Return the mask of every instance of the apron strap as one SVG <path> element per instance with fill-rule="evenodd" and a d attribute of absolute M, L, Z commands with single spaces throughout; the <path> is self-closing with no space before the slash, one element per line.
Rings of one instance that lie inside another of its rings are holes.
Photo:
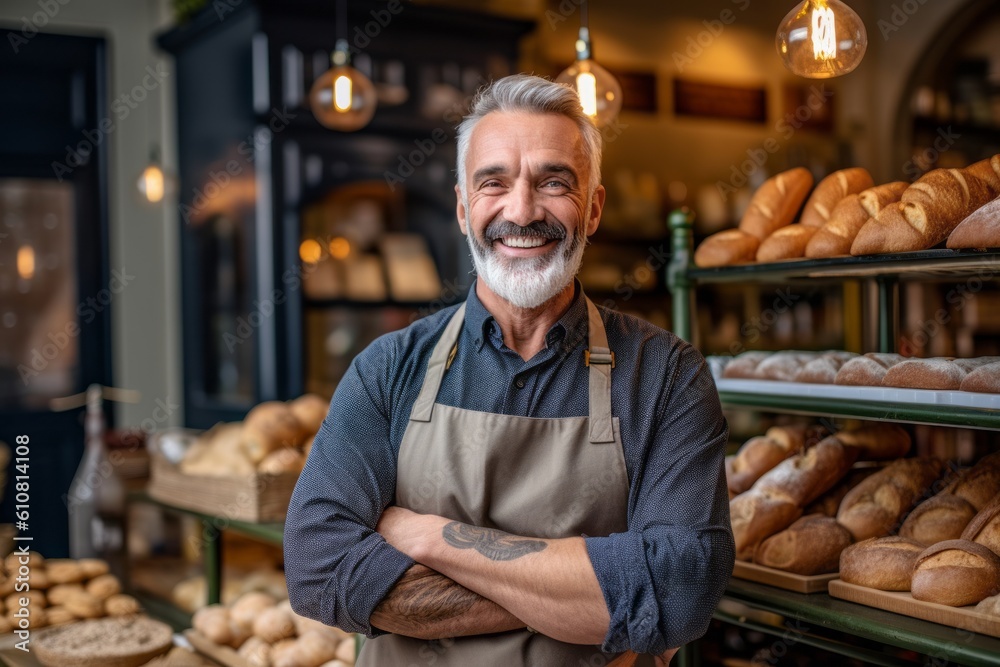
<path fill-rule="evenodd" d="M 410 420 L 415 421 L 430 422 L 433 409 L 443 377 L 453 358 L 460 332 L 464 323 L 466 304 L 463 302 L 450 319 L 429 360 L 423 384 L 411 411 Z"/>
<path fill-rule="evenodd" d="M 589 407 L 590 443 L 611 443 L 615 442 L 611 404 L 611 371 L 615 364 L 614 354 L 609 347 L 605 328 L 598 309 L 589 298 L 587 298 L 589 341 L 589 349 L 585 350 L 585 363 L 589 368 Z"/>

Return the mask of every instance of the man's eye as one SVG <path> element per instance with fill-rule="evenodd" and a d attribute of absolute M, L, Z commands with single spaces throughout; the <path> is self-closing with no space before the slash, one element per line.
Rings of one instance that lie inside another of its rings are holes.
<path fill-rule="evenodd" d="M 489 188 L 502 187 L 502 183 L 496 180 L 491 180 L 483 183 L 481 187 L 484 188 Z"/>
<path fill-rule="evenodd" d="M 545 182 L 544 187 L 549 188 L 565 188 L 566 184 L 560 181 L 556 180 Z"/>

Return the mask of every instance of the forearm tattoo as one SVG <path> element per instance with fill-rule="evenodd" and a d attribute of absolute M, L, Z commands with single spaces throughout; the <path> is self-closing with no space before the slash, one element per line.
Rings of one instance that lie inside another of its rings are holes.
<path fill-rule="evenodd" d="M 459 549 L 474 549 L 491 560 L 498 561 L 507 561 L 516 559 L 525 555 L 541 551 L 546 548 L 547 543 L 542 540 L 515 536 L 496 529 L 471 526 L 456 521 L 448 524 L 443 528 L 442 537 L 450 545 Z"/>

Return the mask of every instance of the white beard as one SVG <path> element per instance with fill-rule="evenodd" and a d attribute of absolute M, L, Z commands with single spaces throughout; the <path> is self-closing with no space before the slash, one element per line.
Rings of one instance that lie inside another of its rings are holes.
<path fill-rule="evenodd" d="M 467 240 L 478 277 L 498 296 L 516 307 L 527 309 L 536 308 L 558 295 L 575 278 L 581 266 L 586 242 L 585 228 L 581 226 L 579 233 L 565 238 L 553 253 L 540 257 L 514 259 L 503 257 L 490 246 L 483 246 L 467 223 Z"/>

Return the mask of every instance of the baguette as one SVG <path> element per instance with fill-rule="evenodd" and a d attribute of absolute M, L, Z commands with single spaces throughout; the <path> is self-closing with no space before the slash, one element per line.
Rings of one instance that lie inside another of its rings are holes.
<path fill-rule="evenodd" d="M 943 541 L 961 538 L 965 528 L 976 514 L 975 508 L 964 498 L 943 492 L 920 504 L 909 514 L 899 530 L 899 536 L 909 538 L 926 545 L 932 545 Z"/>
<path fill-rule="evenodd" d="M 764 436 L 757 436 L 746 441 L 734 456 L 727 460 L 726 471 L 728 487 L 731 493 L 737 495 L 746 491 L 764 474 L 785 459 L 802 449 L 805 442 L 805 426 L 800 427 L 771 427 Z"/>
<path fill-rule="evenodd" d="M 786 497 L 800 507 L 804 507 L 833 487 L 847 472 L 856 459 L 858 450 L 845 447 L 837 438 L 829 436 L 804 452 L 785 460 L 761 477 L 752 489 Z"/>
<path fill-rule="evenodd" d="M 851 255 L 863 255 L 928 249 L 944 241 L 960 222 L 991 199 L 989 187 L 979 178 L 954 169 L 938 169 L 927 173 L 908 188 L 903 194 L 900 202 L 886 207 L 860 230 L 852 246 Z"/>
<path fill-rule="evenodd" d="M 925 550 L 925 546 L 912 540 L 896 536 L 873 538 L 849 546 L 841 553 L 839 573 L 842 580 L 849 583 L 885 591 L 906 591 L 910 590 L 912 572 L 919 556 Z"/>
<path fill-rule="evenodd" d="M 995 197 L 1000 195 L 1000 154 L 998 154 L 970 165 L 964 171 L 968 174 L 978 177 L 986 183 Z"/>
<path fill-rule="evenodd" d="M 911 580 L 911 591 L 914 599 L 957 607 L 975 604 L 988 597 L 1000 593 L 1000 556 L 982 545 L 966 540 L 948 540 L 929 547 L 918 557 Z"/>
<path fill-rule="evenodd" d="M 820 228 L 827 223 L 835 206 L 843 199 L 849 195 L 856 194 L 873 187 L 874 183 L 868 171 L 862 168 L 849 168 L 834 172 L 822 180 L 816 187 L 809 199 L 801 216 L 801 224 L 809 227 Z"/>
<path fill-rule="evenodd" d="M 927 458 L 899 459 L 879 472 L 864 480 L 844 497 L 836 519 L 849 530 L 856 541 L 889 535 L 904 516 L 942 473 L 944 466 L 940 460 Z"/>
<path fill-rule="evenodd" d="M 888 369 L 904 360 L 904 356 L 893 353 L 868 353 L 862 356 L 852 359 L 844 363 L 836 376 L 835 384 L 842 385 L 865 386 L 881 386 L 883 380 Z"/>
<path fill-rule="evenodd" d="M 806 257 L 817 258 L 850 255 L 853 242 L 861 228 L 872 218 L 876 217 L 885 206 L 898 202 L 909 183 L 899 181 L 873 187 L 855 195 L 850 195 L 841 200 L 831 213 L 828 222 L 821 227 L 809 242 L 806 249 Z"/>
<path fill-rule="evenodd" d="M 811 174 L 807 169 L 799 167 L 780 173 L 764 182 L 754 194 L 739 225 L 739 229 L 763 241 L 775 231 L 780 228 L 791 224 L 813 186 L 814 180 Z"/>
<path fill-rule="evenodd" d="M 930 359 L 909 359 L 896 364 L 888 369 L 882 381 L 882 386 L 891 387 L 912 388 L 934 390 L 958 390 L 967 372 L 951 358 L 932 358 Z"/>
<path fill-rule="evenodd" d="M 752 262 L 755 258 L 760 241 L 755 237 L 739 229 L 730 229 L 719 232 L 708 237 L 700 244 L 695 253 L 694 259 L 697 266 L 704 268 L 710 268 Z"/>
<path fill-rule="evenodd" d="M 800 258 L 804 256 L 806 246 L 817 230 L 815 227 L 809 227 L 799 224 L 794 224 L 779 229 L 766 238 L 760 245 L 757 251 L 756 262 L 771 262 L 783 260 Z"/>
<path fill-rule="evenodd" d="M 1000 199 L 994 199 L 973 212 L 960 223 L 951 233 L 948 238 L 947 247 L 953 249 L 963 249 L 994 248 L 1000 247 Z"/>
<path fill-rule="evenodd" d="M 971 520 L 962 534 L 961 538 L 983 545 L 1000 555 L 1000 495 L 982 510 Z"/>
<path fill-rule="evenodd" d="M 834 519 L 823 515 L 815 514 L 800 518 L 785 530 L 779 532 L 763 541 L 754 553 L 754 562 L 761 565 L 808 576 L 837 571 L 841 552 L 853 542 L 850 533 Z"/>
<path fill-rule="evenodd" d="M 859 451 L 858 460 L 894 460 L 904 456 L 908 453 L 911 446 L 911 439 L 909 434 L 901 425 L 886 423 L 877 423 L 871 425 L 853 429 L 838 431 L 835 435 L 845 446 L 857 448 Z"/>
<path fill-rule="evenodd" d="M 864 191 L 859 194 L 860 204 L 870 218 L 876 217 L 882 209 L 892 204 L 900 201 L 904 192 L 911 184 L 904 181 L 896 181 L 874 187 Z"/>
<path fill-rule="evenodd" d="M 758 544 L 768 537 L 789 526 L 802 515 L 802 508 L 786 495 L 753 489 L 737 496 L 730 501 L 731 522 L 736 551 L 736 557 L 741 560 L 751 560 Z"/>

